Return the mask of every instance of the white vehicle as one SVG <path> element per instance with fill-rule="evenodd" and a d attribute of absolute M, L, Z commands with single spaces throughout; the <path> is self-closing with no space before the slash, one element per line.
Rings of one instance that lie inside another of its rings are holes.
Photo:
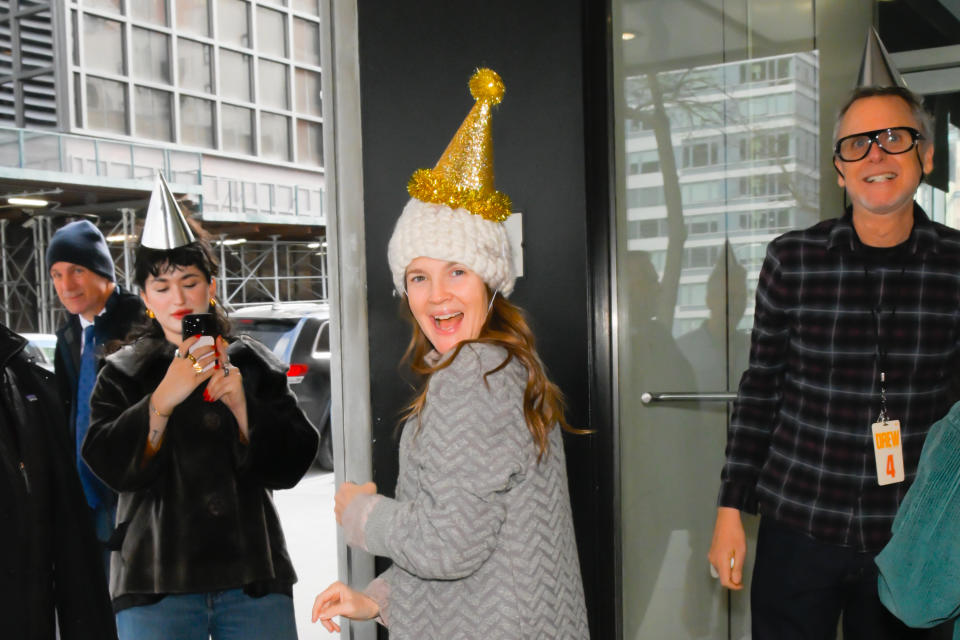
<path fill-rule="evenodd" d="M 21 336 L 29 341 L 24 351 L 28 358 L 36 364 L 52 372 L 54 371 L 54 363 L 57 339 L 55 334 L 26 333 L 22 333 Z"/>

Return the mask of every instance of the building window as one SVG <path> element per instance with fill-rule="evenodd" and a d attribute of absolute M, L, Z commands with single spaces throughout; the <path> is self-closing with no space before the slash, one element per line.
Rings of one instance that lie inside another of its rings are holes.
<path fill-rule="evenodd" d="M 176 19 L 178 29 L 183 32 L 190 33 L 206 37 L 210 37 L 210 24 L 208 0 L 177 0 L 176 5 L 177 18 Z"/>
<path fill-rule="evenodd" d="M 217 5 L 218 17 L 218 31 L 217 40 L 223 43 L 246 48 L 250 46 L 249 9 L 249 3 L 243 0 L 220 0 Z"/>
<path fill-rule="evenodd" d="M 663 205 L 665 202 L 663 188 L 662 186 L 629 189 L 627 191 L 627 204 L 628 208 L 655 206 Z"/>
<path fill-rule="evenodd" d="M 213 93 L 211 59 L 212 47 L 192 40 L 182 38 L 178 40 L 178 83 L 181 88 L 208 93 Z"/>
<path fill-rule="evenodd" d="M 287 35 L 285 17 L 283 13 L 258 6 L 257 13 L 257 50 L 262 53 L 279 57 L 287 57 L 286 39 Z"/>
<path fill-rule="evenodd" d="M 138 80 L 161 83 L 171 84 L 170 65 L 169 36 L 160 32 L 134 27 L 132 33 L 132 47 L 134 78 Z"/>
<path fill-rule="evenodd" d="M 91 8 L 101 10 L 108 12 L 113 12 L 118 14 L 122 14 L 121 1 L 123 0 L 84 0 L 84 4 L 85 8 Z"/>
<path fill-rule="evenodd" d="M 296 10 L 309 13 L 313 15 L 319 15 L 319 6 L 317 0 L 293 0 L 293 8 Z"/>
<path fill-rule="evenodd" d="M 171 99 L 172 95 L 170 92 L 137 86 L 135 94 L 135 119 L 136 135 L 147 138 L 166 141 L 172 141 L 172 118 Z"/>
<path fill-rule="evenodd" d="M 84 112 L 82 100 L 82 84 L 81 75 L 78 73 L 74 73 L 73 77 L 74 103 L 74 109 L 75 125 L 78 129 L 83 127 L 83 116 Z"/>
<path fill-rule="evenodd" d="M 258 103 L 262 106 L 280 109 L 289 109 L 288 90 L 288 74 L 286 65 L 261 59 L 259 63 L 259 98 Z"/>
<path fill-rule="evenodd" d="M 313 71 L 297 68 L 295 72 L 296 84 L 296 93 L 297 111 L 301 113 L 318 116 L 322 116 L 321 83 L 321 74 Z"/>
<path fill-rule="evenodd" d="M 319 0 L 70 0 L 67 5 L 73 51 L 66 50 L 77 121 L 70 127 L 181 143 L 189 146 L 317 166 L 323 163 L 322 39 L 327 35 L 321 28 Z M 4 42 L 0 27 L 0 50 Z"/>
<path fill-rule="evenodd" d="M 250 109 L 224 104 L 221 108 L 221 144 L 224 151 L 246 154 L 253 154 L 253 138 L 252 134 L 253 128 L 252 120 L 254 112 Z"/>
<path fill-rule="evenodd" d="M 209 100 L 187 96 L 181 96 L 180 103 L 180 136 L 182 144 L 202 147 L 213 148 L 215 144 L 214 131 L 214 103 Z"/>
<path fill-rule="evenodd" d="M 252 102 L 250 64 L 251 56 L 227 50 L 220 49 L 220 95 L 225 98 L 248 102 Z"/>
<path fill-rule="evenodd" d="M 121 22 L 105 19 L 87 14 L 84 18 L 84 56 L 86 68 L 122 76 L 125 72 L 123 53 L 124 49 L 123 26 Z"/>
<path fill-rule="evenodd" d="M 323 155 L 322 124 L 298 119 L 297 124 L 297 160 L 302 163 L 323 166 Z"/>
<path fill-rule="evenodd" d="M 122 134 L 126 134 L 126 85 L 123 83 L 87 75 L 86 88 L 86 101 L 87 123 L 90 128 Z"/>
<path fill-rule="evenodd" d="M 135 0 L 129 3 L 132 15 L 135 19 L 139 20 L 160 26 L 167 26 L 167 4 L 166 0 L 153 0 L 149 1 L 139 0 Z"/>
<path fill-rule="evenodd" d="M 320 41 L 319 26 L 317 23 L 297 18 L 294 18 L 294 57 L 296 61 L 311 65 L 320 66 L 321 62 L 320 55 Z"/>
<path fill-rule="evenodd" d="M 289 118 L 280 115 L 268 113 L 262 113 L 260 122 L 261 128 L 260 134 L 261 144 L 260 153 L 261 157 L 286 161 L 290 160 Z"/>

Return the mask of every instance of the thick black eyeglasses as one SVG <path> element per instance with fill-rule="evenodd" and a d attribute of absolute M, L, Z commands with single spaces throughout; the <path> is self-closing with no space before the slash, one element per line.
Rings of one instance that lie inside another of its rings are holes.
<path fill-rule="evenodd" d="M 914 148 L 919 140 L 924 139 L 923 135 L 916 129 L 909 127 L 892 127 L 894 128 L 881 129 L 845 136 L 837 141 L 835 147 L 835 155 L 845 162 L 856 162 L 867 156 L 873 143 L 875 143 L 888 154 L 902 154 Z"/>

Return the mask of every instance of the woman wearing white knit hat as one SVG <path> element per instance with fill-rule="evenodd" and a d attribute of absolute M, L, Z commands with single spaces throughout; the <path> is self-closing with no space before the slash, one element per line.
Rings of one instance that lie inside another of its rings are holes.
<path fill-rule="evenodd" d="M 490 112 L 503 96 L 503 84 L 496 72 L 481 68 L 469 81 L 476 103 L 434 169 L 416 171 L 407 188 L 412 197 L 401 214 L 389 244 L 388 257 L 396 290 L 406 297 L 413 320 L 413 335 L 407 354 L 413 370 L 424 377 L 423 389 L 409 405 L 400 445 L 400 471 L 394 500 L 378 494 L 374 485 L 343 484 L 337 492 L 335 512 L 348 544 L 391 559 L 394 564 L 361 592 L 336 582 L 317 597 L 312 614 L 330 631 L 339 630 L 335 615 L 358 620 L 375 618 L 390 629 L 391 638 L 585 638 L 589 635 L 568 492 L 562 439 L 557 426 L 574 432 L 564 420 L 562 394 L 547 378 L 522 311 L 507 301 L 515 280 L 508 237 L 502 223 L 510 214 L 510 199 L 494 190 Z"/>

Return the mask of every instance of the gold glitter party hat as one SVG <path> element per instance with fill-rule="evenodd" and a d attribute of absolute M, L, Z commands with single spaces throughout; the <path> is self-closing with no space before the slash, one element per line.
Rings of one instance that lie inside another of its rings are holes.
<path fill-rule="evenodd" d="M 491 69 L 482 68 L 475 71 L 469 82 L 470 93 L 476 102 L 434 168 L 416 170 L 408 184 L 408 191 L 411 196 L 424 202 L 445 205 L 453 209 L 463 208 L 490 221 L 501 222 L 507 219 L 511 213 L 511 203 L 509 197 L 494 189 L 493 150 L 491 128 L 492 107 L 502 100 L 505 88 L 500 76 Z"/>

